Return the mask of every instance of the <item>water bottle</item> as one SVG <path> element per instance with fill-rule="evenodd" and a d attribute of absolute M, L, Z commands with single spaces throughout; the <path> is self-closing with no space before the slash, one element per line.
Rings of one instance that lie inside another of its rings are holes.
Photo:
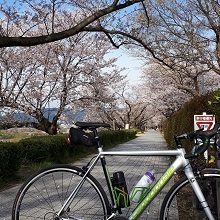
<path fill-rule="evenodd" d="M 153 171 L 147 172 L 145 173 L 132 190 L 130 194 L 130 201 L 136 202 L 140 202 L 145 195 L 149 192 L 151 183 L 155 180 L 155 175 L 154 177 L 155 171 L 156 170 L 151 170 Z"/>
<path fill-rule="evenodd" d="M 130 203 L 129 196 L 125 179 L 124 174 L 122 171 L 118 171 L 118 172 L 113 173 L 112 183 L 115 197 L 118 207 L 122 208 L 130 206 Z"/>

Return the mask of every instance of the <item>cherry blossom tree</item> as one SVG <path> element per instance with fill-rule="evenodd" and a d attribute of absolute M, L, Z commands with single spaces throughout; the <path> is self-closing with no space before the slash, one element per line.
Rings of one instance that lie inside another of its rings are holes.
<path fill-rule="evenodd" d="M 139 87 L 142 91 L 142 92 L 146 94 L 151 94 L 151 98 L 155 108 L 156 109 L 166 118 L 168 117 L 174 112 L 180 109 L 184 102 L 188 100 L 192 97 L 190 93 L 189 93 L 183 89 L 177 88 L 177 83 L 172 77 L 168 77 L 167 74 L 168 74 L 161 66 L 157 66 L 154 64 L 152 64 L 143 69 L 143 72 L 141 77 L 142 81 Z M 188 91 L 191 88 L 187 88 Z M 173 76 L 172 73 L 171 76 Z M 179 78 L 176 79 L 179 80 Z"/>
<path fill-rule="evenodd" d="M 10 107 L 14 109 L 20 110 L 36 118 L 41 125 L 41 129 L 51 134 L 56 134 L 57 130 L 57 123 L 65 107 L 70 107 L 73 109 L 83 104 L 83 106 L 91 102 L 97 102 L 101 99 L 108 98 L 103 96 L 106 86 L 120 80 L 120 68 L 116 68 L 114 64 L 116 59 L 105 60 L 104 56 L 111 48 L 104 38 L 100 39 L 100 35 L 93 34 L 89 36 L 84 34 L 80 34 L 73 38 L 69 38 L 65 40 L 45 45 L 40 45 L 36 47 L 22 48 L 7 48 L 1 49 L 0 60 L 1 87 L 0 88 L 0 107 Z M 45 115 L 45 109 L 52 106 L 50 105 L 56 105 L 57 111 L 51 122 Z M 105 68 L 111 68 L 112 72 L 107 72 Z"/>
<path fill-rule="evenodd" d="M 139 88 L 145 93 L 149 94 L 153 97 L 154 103 L 157 103 L 156 108 L 166 117 L 170 117 L 170 114 L 180 109 L 185 102 L 192 98 L 196 96 L 203 95 L 208 92 L 217 90 L 220 85 L 220 76 L 212 71 L 209 72 L 199 77 L 194 81 L 189 77 L 185 76 L 183 77 L 179 74 L 180 75 L 175 74 L 167 68 L 158 64 L 153 63 L 153 64 L 146 66 L 143 70 L 141 78 L 142 82 Z"/>
<path fill-rule="evenodd" d="M 151 65 L 151 69 L 146 70 L 146 79 L 150 80 L 153 85 L 147 84 L 154 90 L 159 87 L 155 93 L 158 100 L 167 101 L 164 104 L 160 103 L 160 108 L 166 117 L 172 112 L 180 108 L 183 103 L 191 97 L 203 94 L 205 92 L 219 88 L 219 73 L 220 68 L 219 51 L 220 46 L 219 37 L 220 6 L 218 2 L 213 0 L 171 1 L 145 1 L 144 4 L 147 11 L 142 10 L 137 15 L 130 19 L 130 23 L 134 24 L 131 32 L 129 28 L 130 24 L 119 31 L 114 29 L 109 29 L 102 27 L 107 33 L 111 34 L 113 40 L 118 47 L 122 44 L 127 45 L 128 51 L 141 59 L 145 59 L 147 65 Z M 118 43 L 119 36 L 123 37 Z M 159 92 L 161 88 L 164 90 Z"/>
<path fill-rule="evenodd" d="M 28 0 L 20 0 L 13 3 L 6 1 L 2 2 L 0 6 L 1 19 L 0 30 L 0 47 L 25 46 L 32 46 L 56 41 L 76 35 L 81 32 L 89 31 L 91 25 L 92 28 L 102 25 L 114 27 L 121 29 L 121 25 L 126 25 L 126 15 L 135 13 L 142 4 L 143 0 L 126 0 L 122 1 L 118 0 L 86 0 L 88 1 L 81 0 L 73 1 L 69 0 L 65 1 L 55 0 L 50 1 L 46 0 L 44 1 Z M 67 26 L 61 27 L 59 17 L 69 16 L 74 21 Z M 15 33 L 10 32 L 16 27 L 20 29 Z M 39 33 L 40 30 L 44 30 L 40 34 Z"/>
<path fill-rule="evenodd" d="M 16 2 L 10 6 L 5 2 L 1 7 L 1 11 L 4 16 L 1 26 L 1 36 L 0 46 L 27 46 L 50 42 L 69 37 L 81 32 L 101 32 L 105 34 L 113 45 L 117 47 L 124 45 L 134 44 L 142 47 L 154 58 L 169 68 L 179 70 L 183 67 L 189 67 L 188 71 L 196 66 L 201 66 L 200 75 L 205 71 L 213 70 L 219 74 L 219 2 L 212 0 L 206 0 L 172 1 L 168 0 L 164 1 L 142 1 L 138 0 L 122 1 L 89 1 L 65 2 L 56 0 L 39 2 L 22 0 L 18 3 Z M 64 28 L 60 23 L 59 17 L 70 17 L 72 21 L 69 26 Z M 20 27 L 16 34 L 10 32 L 15 27 Z M 40 34 L 39 35 L 39 30 L 43 30 Z"/>
<path fill-rule="evenodd" d="M 164 1 L 159 3 L 154 1 L 150 1 L 148 6 L 153 10 L 149 10 L 152 23 L 147 31 L 150 33 L 147 44 L 153 52 L 153 62 L 155 63 L 154 68 L 158 69 L 158 64 L 161 64 L 159 68 L 160 76 L 163 80 L 167 77 L 177 89 L 185 92 L 190 96 L 202 95 L 201 87 L 206 88 L 206 92 L 219 87 L 219 78 L 216 74 L 220 74 L 219 45 L 220 47 L 219 36 L 220 6 L 216 1 L 208 0 L 197 0 L 195 1 Z"/>
<path fill-rule="evenodd" d="M 151 64 L 156 63 L 157 74 L 153 74 L 154 70 L 149 70 L 146 77 L 149 81 L 146 85 L 151 89 L 143 93 L 152 95 L 151 104 L 160 100 L 167 101 L 156 106 L 152 105 L 152 109 L 162 110 L 165 116 L 179 108 L 181 101 L 201 93 L 201 86 L 208 88 L 218 86 L 211 79 L 218 77 L 213 73 L 220 74 L 220 52 L 219 29 L 220 7 L 218 1 L 210 0 L 196 0 L 180 1 L 176 0 L 154 1 L 129 0 L 119 1 L 79 1 L 75 2 L 69 1 L 64 2 L 57 0 L 39 2 L 22 0 L 9 6 L 6 2 L 1 5 L 1 12 L 0 47 L 28 46 L 57 41 L 52 45 L 57 49 L 51 49 L 44 53 L 44 58 L 31 60 L 36 55 L 33 48 L 26 62 L 30 62 L 29 70 L 18 62 L 14 69 L 3 79 L 5 86 L 12 79 L 20 79 L 17 74 L 10 75 L 13 71 L 20 72 L 30 72 L 29 76 L 22 77 L 28 81 L 23 80 L 18 86 L 17 82 L 9 87 L 17 91 L 20 88 L 32 87 L 27 79 L 35 78 L 35 73 L 44 71 L 43 78 L 46 79 L 42 85 L 38 81 L 34 82 L 38 87 L 34 90 L 28 89 L 37 96 L 30 101 L 41 100 L 39 92 L 46 94 L 45 89 L 53 98 L 44 98 L 44 107 L 48 100 L 56 100 L 60 103 L 69 103 L 70 98 L 76 104 L 88 101 L 91 93 L 97 109 L 106 110 L 99 114 L 106 117 L 122 126 L 127 122 L 131 124 L 138 110 L 144 109 L 143 100 L 149 105 L 149 99 L 142 99 L 142 103 L 137 101 L 136 92 L 128 94 L 123 90 L 115 92 L 108 86 L 104 86 L 98 79 L 108 80 L 104 76 L 100 77 L 100 69 L 93 67 L 81 57 L 84 52 L 77 47 L 79 40 L 86 45 L 94 35 L 98 40 L 107 39 L 116 48 L 123 46 Z M 1 87 L 0 91 L 2 103 L 6 103 L 10 96 Z M 71 54 L 71 47 L 77 51 L 81 51 L 81 56 L 77 55 L 75 59 L 67 57 Z M 62 48 L 66 46 L 65 42 L 70 45 L 69 49 L 62 52 Z M 56 45 L 59 39 L 68 39 L 60 43 L 61 47 Z M 73 85 L 71 93 L 65 93 L 66 89 Z M 28 92 L 21 102 L 31 98 Z M 74 71 L 74 80 L 69 75 L 70 69 Z M 100 59 L 92 58 L 93 62 L 100 63 Z M 67 42 L 70 36 L 74 36 L 71 43 Z M 55 80 L 54 85 L 50 80 L 52 75 Z M 56 57 L 52 62 L 49 58 L 50 56 Z M 60 105 L 61 112 L 65 105 Z M 160 91 L 164 83 L 165 89 Z M 18 53 L 22 57 L 18 47 L 17 49 Z M 22 95 L 20 91 L 17 100 Z M 57 95 L 62 91 L 62 96 Z M 134 106 L 139 106 L 136 111 Z M 81 66 L 87 66 L 86 70 Z M 108 99 L 104 100 L 104 94 Z M 83 69 L 84 74 L 79 71 Z M 3 62 L 7 64 L 8 60 Z"/>
<path fill-rule="evenodd" d="M 148 64 L 143 70 L 143 72 L 142 77 L 146 80 L 150 80 L 153 84 L 155 81 L 157 85 L 162 86 L 162 87 L 171 85 L 182 92 L 186 93 L 187 96 L 192 98 L 193 97 L 197 96 L 202 95 L 207 92 L 216 90 L 220 85 L 220 76 L 216 73 L 213 71 L 204 71 L 202 75 L 201 73 L 202 71 L 203 70 L 199 71 L 200 67 L 195 66 L 194 70 L 193 67 L 190 72 L 188 68 L 178 71 L 174 71 L 159 63 L 155 62 L 156 63 Z"/>
<path fill-rule="evenodd" d="M 212 71 L 220 75 L 220 55 L 219 51 L 220 45 L 219 36 L 220 6 L 218 2 L 213 0 L 197 0 L 181 1 L 175 0 L 173 1 L 167 0 L 165 1 L 147 1 L 143 2 L 143 10 L 139 10 L 135 15 L 127 19 L 128 21 L 127 25 L 119 30 L 115 28 L 105 27 L 104 25 L 98 28 L 94 26 L 94 31 L 102 31 L 109 34 L 113 43 L 116 47 L 125 44 L 130 52 L 138 54 L 147 61 L 159 63 L 166 68 L 166 72 L 170 72 L 181 80 L 186 79 L 194 84 L 194 91 L 190 91 L 194 95 L 199 94 L 199 87 L 198 82 L 203 75 Z"/>
<path fill-rule="evenodd" d="M 97 118 L 101 119 L 106 122 L 107 121 L 111 124 L 117 129 L 125 128 L 127 124 L 129 128 L 137 128 L 141 130 L 145 130 L 145 129 L 153 117 L 160 113 L 156 108 L 155 110 L 150 94 L 145 91 L 147 93 L 143 93 L 143 89 L 138 86 L 133 86 L 129 85 L 125 78 L 125 80 L 113 85 L 115 87 L 110 89 L 112 95 L 113 93 L 112 99 L 108 100 L 109 101 L 101 104 L 103 105 L 97 105 L 91 107 L 95 110 L 91 116 L 93 118 Z"/>
<path fill-rule="evenodd" d="M 169 0 L 163 1 L 147 1 L 143 3 L 148 11 L 141 10 L 131 19 L 130 17 L 130 24 L 120 31 L 113 29 L 102 27 L 107 33 L 114 35 L 113 40 L 118 38 L 115 36 L 123 36 L 126 38 L 119 38 L 130 47 L 129 43 L 139 47 L 144 49 L 149 53 L 145 55 L 149 59 L 149 55 L 158 61 L 171 69 L 178 69 L 188 67 L 201 66 L 202 71 L 207 71 L 212 70 L 219 74 L 220 72 L 219 49 L 220 41 L 219 34 L 220 6 L 218 2 L 213 0 L 191 0 L 187 1 Z M 129 29 L 132 25 L 132 30 Z"/>

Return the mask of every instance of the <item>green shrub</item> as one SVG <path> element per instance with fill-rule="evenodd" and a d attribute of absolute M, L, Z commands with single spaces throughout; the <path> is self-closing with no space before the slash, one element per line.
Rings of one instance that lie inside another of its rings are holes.
<path fill-rule="evenodd" d="M 23 139 L 17 143 L 13 143 L 5 142 L 7 143 L 0 142 L 0 179 L 7 177 L 16 176 L 17 173 L 21 166 L 25 166 L 25 169 L 28 170 L 32 167 L 36 167 L 38 163 L 40 168 L 41 164 L 65 163 L 72 162 L 92 153 L 97 152 L 96 147 L 75 146 L 67 145 L 65 139 L 65 135 L 57 135 L 55 136 L 36 136 L 24 139 Z M 104 131 L 100 132 L 100 139 L 104 147 L 109 147 L 129 140 L 136 137 L 135 136 L 137 132 L 136 130 L 122 130 L 118 131 Z"/>
<path fill-rule="evenodd" d="M 17 172 L 20 168 L 21 163 L 20 160 L 20 145 L 17 143 L 8 143 L 0 142 L 0 179 L 9 178 L 15 176 Z"/>
<path fill-rule="evenodd" d="M 64 135 L 57 135 L 55 136 L 31 137 L 31 138 L 24 139 L 19 142 L 20 143 L 22 147 L 21 151 L 21 157 L 23 161 L 22 160 L 23 163 L 40 162 L 48 161 L 56 163 L 64 163 L 66 158 L 70 152 L 70 146 L 66 144 Z"/>
<path fill-rule="evenodd" d="M 216 92 L 208 94 L 207 94 L 203 96 L 199 96 L 194 98 L 188 102 L 184 104 L 182 108 L 178 111 L 172 114 L 168 119 L 164 121 L 163 126 L 163 128 L 164 136 L 168 144 L 171 148 L 175 146 L 174 139 L 174 135 L 192 131 L 194 130 L 194 115 L 199 115 L 206 111 L 207 114 L 211 114 L 216 115 L 216 122 L 219 123 L 220 121 L 220 115 L 219 111 L 220 107 L 219 105 L 211 105 L 208 103 L 213 103 L 215 100 L 216 96 Z M 184 141 L 183 143 L 187 146 L 185 150 L 190 150 L 193 143 L 189 141 Z"/>
<path fill-rule="evenodd" d="M 209 102 L 208 100 L 210 111 L 213 112 L 214 112 L 216 119 L 217 122 L 220 123 L 220 89 L 216 91 L 211 94 L 210 97 Z"/>
<path fill-rule="evenodd" d="M 133 129 L 134 130 L 127 130 L 109 131 L 104 131 L 100 132 L 100 137 L 101 143 L 102 143 L 104 147 L 109 147 L 115 145 L 119 143 L 125 142 L 135 138 L 137 133 L 137 130 Z"/>

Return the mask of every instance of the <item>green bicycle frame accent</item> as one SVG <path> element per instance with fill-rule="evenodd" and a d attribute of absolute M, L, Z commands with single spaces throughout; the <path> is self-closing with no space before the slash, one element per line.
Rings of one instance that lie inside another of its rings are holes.
<path fill-rule="evenodd" d="M 125 192 L 119 188 L 115 187 L 113 188 L 115 189 L 113 189 L 116 200 L 117 205 L 120 207 L 120 200 L 123 199 L 125 206 L 126 207 L 130 206 L 129 205 L 129 197 L 128 193 Z"/>
<path fill-rule="evenodd" d="M 163 188 L 173 175 L 175 171 L 175 170 L 174 166 L 170 166 L 166 172 L 164 174 L 154 186 L 149 192 L 138 205 L 133 212 L 130 217 L 129 220 L 133 220 L 137 219 L 149 204 L 161 190 Z"/>
<path fill-rule="evenodd" d="M 106 164 L 104 157 L 102 157 L 101 160 L 102 162 L 103 160 L 102 165 L 103 169 L 106 179 L 107 177 L 108 182 L 109 186 L 108 184 L 110 195 L 110 197 L 113 203 L 113 204 L 117 204 L 116 197 L 114 191 L 114 187 L 113 187 L 111 179 L 109 170 L 107 165 Z"/>

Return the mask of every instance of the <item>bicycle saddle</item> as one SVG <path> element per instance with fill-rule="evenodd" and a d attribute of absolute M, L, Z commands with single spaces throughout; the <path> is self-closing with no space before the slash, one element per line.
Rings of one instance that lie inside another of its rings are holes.
<path fill-rule="evenodd" d="M 75 125 L 83 129 L 97 128 L 101 127 L 110 128 L 110 125 L 106 123 L 96 122 L 80 122 L 78 121 L 74 123 Z"/>

